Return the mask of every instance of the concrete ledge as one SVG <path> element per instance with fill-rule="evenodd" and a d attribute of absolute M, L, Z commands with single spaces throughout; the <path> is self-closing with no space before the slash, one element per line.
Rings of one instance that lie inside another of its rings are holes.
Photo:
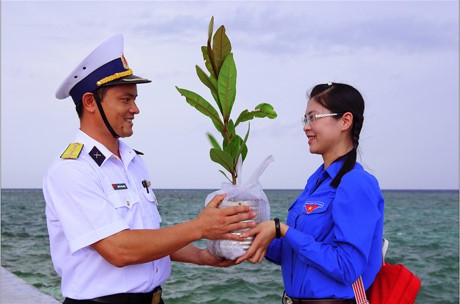
<path fill-rule="evenodd" d="M 20 278 L 6 270 L 5 268 L 1 267 L 1 303 L 6 304 L 32 304 L 30 303 L 39 304 L 59 304 L 60 302 L 50 296 L 45 294 L 35 287 L 30 285 L 26 282 Z"/>

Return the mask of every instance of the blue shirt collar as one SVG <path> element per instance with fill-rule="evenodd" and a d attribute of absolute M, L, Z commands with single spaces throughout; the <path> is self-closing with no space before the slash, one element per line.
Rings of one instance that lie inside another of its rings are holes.
<path fill-rule="evenodd" d="M 335 178 L 342 167 L 345 161 L 344 159 L 340 159 L 334 162 L 327 168 L 325 170 L 329 176 L 330 177 L 333 179 Z M 321 168 L 324 168 L 324 164 L 322 164 Z"/>
<path fill-rule="evenodd" d="M 340 159 L 332 163 L 328 168 L 324 169 L 324 163 L 319 167 L 317 169 L 311 176 L 309 179 L 316 179 L 323 174 L 327 174 L 330 178 L 334 179 L 337 175 L 344 163 L 344 159 Z"/>

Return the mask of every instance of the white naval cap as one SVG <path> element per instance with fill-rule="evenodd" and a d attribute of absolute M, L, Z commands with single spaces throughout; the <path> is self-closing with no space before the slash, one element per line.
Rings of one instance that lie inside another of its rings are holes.
<path fill-rule="evenodd" d="M 100 87 L 105 86 L 128 84 L 147 83 L 151 80 L 134 75 L 127 62 L 123 54 L 123 36 L 119 33 L 101 42 L 70 74 L 59 87 L 56 93 L 56 98 L 60 99 L 64 99 L 71 96 L 75 104 L 79 103 L 83 95 L 87 92 L 92 92 Z"/>

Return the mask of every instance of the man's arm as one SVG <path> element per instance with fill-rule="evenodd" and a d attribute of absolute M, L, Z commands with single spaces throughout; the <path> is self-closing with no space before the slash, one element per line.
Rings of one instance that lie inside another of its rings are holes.
<path fill-rule="evenodd" d="M 165 228 L 154 230 L 124 230 L 112 235 L 93 244 L 92 247 L 111 264 L 118 267 L 143 263 L 159 259 L 165 256 L 173 254 L 182 248 L 193 242 L 203 238 L 208 239 L 217 239 L 242 240 L 239 236 L 231 233 L 231 231 L 254 227 L 255 223 L 253 221 L 243 222 L 242 221 L 254 218 L 256 214 L 250 210 L 250 206 L 238 206 L 219 209 L 217 207 L 223 199 L 224 195 L 218 195 L 204 208 L 198 217 L 189 221 Z"/>
<path fill-rule="evenodd" d="M 171 256 L 171 260 L 178 262 L 191 263 L 198 265 L 204 266 L 227 267 L 237 264 L 234 260 L 228 260 L 213 256 L 207 249 L 202 249 L 198 248 L 191 244 L 190 244 L 169 255 Z"/>

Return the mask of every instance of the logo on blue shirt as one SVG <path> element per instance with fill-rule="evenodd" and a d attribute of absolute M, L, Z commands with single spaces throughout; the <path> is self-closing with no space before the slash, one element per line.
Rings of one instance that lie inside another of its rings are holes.
<path fill-rule="evenodd" d="M 307 213 L 308 214 L 309 214 L 315 210 L 323 207 L 324 205 L 324 203 L 320 202 L 306 202 L 304 206 Z"/>

